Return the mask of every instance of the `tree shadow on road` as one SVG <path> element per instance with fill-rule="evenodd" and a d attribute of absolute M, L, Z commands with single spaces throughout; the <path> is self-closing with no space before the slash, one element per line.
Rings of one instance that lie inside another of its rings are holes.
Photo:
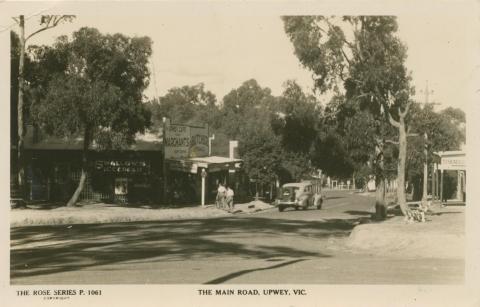
<path fill-rule="evenodd" d="M 305 259 L 295 259 L 297 260 L 293 260 L 274 265 L 260 268 L 243 270 L 237 272 L 231 273 L 226 275 L 207 282 L 204 284 L 220 284 L 234 278 L 250 273 L 258 271 L 269 270 L 278 268 L 307 260 Z"/>
<path fill-rule="evenodd" d="M 72 271 L 103 265 L 125 263 L 173 261 L 177 260 L 204 259 L 214 256 L 231 256 L 249 259 L 267 259 L 286 257 L 300 258 L 305 257 L 329 257 L 317 248 L 306 243 L 295 248 L 290 244 L 290 240 L 327 238 L 333 236 L 347 236 L 357 219 L 329 219 L 317 221 L 260 218 L 256 217 L 242 218 L 229 217 L 225 218 L 167 221 L 108 224 L 74 225 L 70 228 L 63 226 L 41 226 L 17 228 L 11 228 L 11 279 L 17 278 Z M 262 242 L 255 244 L 254 237 L 262 235 Z M 283 238 L 288 236 L 287 241 L 277 241 L 279 236 Z"/>
<path fill-rule="evenodd" d="M 326 200 L 340 199 L 347 198 L 344 196 L 328 196 L 327 195 Z"/>
<path fill-rule="evenodd" d="M 351 215 L 362 216 L 371 216 L 372 214 L 371 212 L 365 211 L 352 210 L 348 210 L 343 212 Z"/>
<path fill-rule="evenodd" d="M 456 211 L 454 212 L 434 212 L 430 214 L 432 215 L 439 216 L 443 215 L 454 214 L 459 214 L 464 213 L 460 211 Z"/>

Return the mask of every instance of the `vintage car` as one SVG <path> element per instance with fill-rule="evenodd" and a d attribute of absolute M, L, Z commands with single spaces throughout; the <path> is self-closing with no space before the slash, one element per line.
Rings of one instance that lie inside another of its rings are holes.
<path fill-rule="evenodd" d="M 279 211 L 281 212 L 288 207 L 293 208 L 296 210 L 301 209 L 306 209 L 309 207 L 316 207 L 317 209 L 321 209 L 323 204 L 324 196 L 321 192 L 321 184 L 316 182 L 310 181 L 304 181 L 297 183 L 288 183 L 283 185 L 279 190 L 275 203 Z"/>

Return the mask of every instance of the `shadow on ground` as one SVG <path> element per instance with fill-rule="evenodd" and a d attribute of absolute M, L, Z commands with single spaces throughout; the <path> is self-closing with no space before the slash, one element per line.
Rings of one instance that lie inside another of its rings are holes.
<path fill-rule="evenodd" d="M 305 259 L 297 259 L 266 267 L 260 267 L 262 268 L 244 270 L 232 273 L 226 275 L 207 282 L 204 284 L 220 284 L 237 277 L 253 272 L 259 271 L 270 270 L 282 267 L 296 263 L 301 262 L 307 260 Z"/>
<path fill-rule="evenodd" d="M 343 212 L 351 215 L 360 216 L 371 216 L 372 214 L 371 212 L 367 211 L 350 210 L 345 211 Z"/>
<path fill-rule="evenodd" d="M 198 203 L 193 202 L 187 203 L 173 203 L 169 205 L 162 205 L 154 203 L 146 202 L 133 202 L 125 203 L 107 202 L 84 201 L 79 201 L 74 207 L 87 207 L 89 206 L 105 208 L 117 207 L 124 208 L 132 208 L 155 209 L 160 209 L 185 208 L 198 207 Z M 66 208 L 66 202 L 55 202 L 37 201 L 27 203 L 25 207 L 13 208 L 16 210 L 30 209 L 41 210 L 51 210 L 61 208 Z"/>
<path fill-rule="evenodd" d="M 145 262 L 171 260 L 204 259 L 211 256 L 230 256 L 271 260 L 283 257 L 295 258 L 314 257 L 329 257 L 306 245 L 302 248 L 293 248 L 287 244 L 277 244 L 278 241 L 262 241 L 261 245 L 254 245 L 251 239 L 256 235 L 288 236 L 289 241 L 304 238 L 323 238 L 333 236 L 347 236 L 357 219 L 328 219 L 316 221 L 273 219 L 257 217 L 241 218 L 230 217 L 225 218 L 130 223 L 59 226 L 36 226 L 11 229 L 11 278 L 24 277 L 72 271 L 95 266 L 130 262 Z M 234 241 L 230 238 L 241 238 Z"/>
<path fill-rule="evenodd" d="M 326 198 L 327 200 L 340 199 L 345 198 L 347 197 L 341 196 L 327 196 Z"/>

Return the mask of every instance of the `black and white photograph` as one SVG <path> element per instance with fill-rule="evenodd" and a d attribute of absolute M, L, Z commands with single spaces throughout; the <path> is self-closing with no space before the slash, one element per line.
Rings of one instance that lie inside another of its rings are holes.
<path fill-rule="evenodd" d="M 2 249 L 3 289 L 11 306 L 93 305 L 110 306 L 255 306 L 392 306 L 479 306 L 474 279 L 478 269 L 478 225 L 476 150 L 479 142 L 475 126 L 478 114 L 479 26 L 478 1 L 422 1 L 370 11 L 358 3 L 344 1 L 334 10 L 331 5 L 257 2 L 139 2 L 74 2 L 0 3 L 8 9 L 1 13 L 0 34 L 2 38 L 2 96 L 5 107 L 1 130 L 4 142 L 2 184 L 5 197 Z M 390 300 L 380 298 L 384 291 L 396 292 Z"/>

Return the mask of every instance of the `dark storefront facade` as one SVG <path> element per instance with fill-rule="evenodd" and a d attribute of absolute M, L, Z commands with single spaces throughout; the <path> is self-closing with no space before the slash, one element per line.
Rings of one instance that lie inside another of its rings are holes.
<path fill-rule="evenodd" d="M 209 156 L 208 132 L 205 143 L 197 134 L 200 129 L 189 128 L 196 133 L 189 137 L 188 150 L 190 157 L 180 158 L 167 158 L 164 165 L 163 145 L 159 136 L 151 134 L 137 136 L 135 143 L 126 150 L 106 151 L 97 150 L 95 145 L 89 150 L 87 180 L 79 199 L 85 201 L 126 204 L 124 203 L 148 203 L 163 204 L 165 195 L 167 204 L 206 204 L 215 202 L 218 184 L 227 184 L 235 190 L 235 199 L 244 199 L 248 197 L 248 179 L 242 169 L 242 160 L 234 157 L 234 149 L 230 150 L 230 157 Z M 29 130 L 25 139 L 26 182 L 27 200 L 37 202 L 65 202 L 70 199 L 78 185 L 81 176 L 82 146 L 82 138 L 68 140 L 35 135 Z M 205 150 L 197 144 L 199 139 L 207 145 Z M 162 191 L 166 187 L 166 196 Z M 177 146 L 172 150 L 178 150 Z M 166 170 L 166 176 L 162 175 Z"/>
<path fill-rule="evenodd" d="M 167 179 L 171 193 L 170 197 L 175 202 L 194 202 L 204 204 L 212 204 L 215 200 L 219 183 L 229 186 L 234 189 L 236 200 L 247 198 L 246 186 L 248 181 L 242 169 L 242 160 L 228 157 L 209 156 L 209 157 L 192 158 L 173 160 L 167 160 L 166 163 L 168 171 Z"/>
<path fill-rule="evenodd" d="M 159 202 L 162 197 L 162 152 L 161 143 L 152 138 L 146 141 L 144 137 L 139 139 L 128 150 L 116 151 L 102 151 L 90 150 L 88 156 L 88 172 L 86 184 L 80 196 L 80 200 L 86 200 L 121 203 L 132 202 Z M 28 197 L 29 201 L 67 201 L 72 195 L 78 184 L 81 172 L 81 140 L 71 141 L 46 139 L 41 141 L 34 142 L 30 140 L 26 142 L 26 174 Z"/>
<path fill-rule="evenodd" d="M 456 202 L 466 202 L 466 153 L 463 151 L 444 151 L 442 152 L 436 152 L 437 159 L 433 166 L 433 174 L 430 176 L 432 180 L 431 184 L 433 197 L 445 202 L 451 201 Z"/>

